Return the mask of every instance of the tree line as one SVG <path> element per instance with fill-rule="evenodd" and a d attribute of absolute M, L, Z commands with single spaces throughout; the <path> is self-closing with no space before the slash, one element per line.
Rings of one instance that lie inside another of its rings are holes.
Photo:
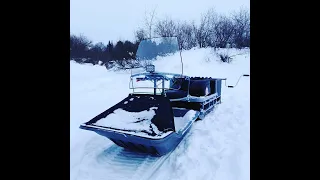
<path fill-rule="evenodd" d="M 161 19 L 155 20 L 155 15 L 154 10 L 145 20 L 145 27 L 140 28 L 134 32 L 136 41 L 132 42 L 128 40 L 124 41 L 117 41 L 115 44 L 110 40 L 107 45 L 100 42 L 95 44 L 83 35 L 78 36 L 71 34 L 70 37 L 70 59 L 80 63 L 85 63 L 98 64 L 100 60 L 107 68 L 115 64 L 123 68 L 129 66 L 133 67 L 137 65 L 136 58 L 136 52 L 140 42 L 145 39 L 153 37 L 162 37 L 177 36 L 180 48 L 186 50 L 196 47 L 204 48 L 208 47 L 217 48 L 241 48 L 250 47 L 250 12 L 246 9 L 242 9 L 227 16 L 216 13 L 212 8 L 201 16 L 200 24 L 196 24 L 193 20 L 189 22 L 176 20 L 168 17 Z"/>

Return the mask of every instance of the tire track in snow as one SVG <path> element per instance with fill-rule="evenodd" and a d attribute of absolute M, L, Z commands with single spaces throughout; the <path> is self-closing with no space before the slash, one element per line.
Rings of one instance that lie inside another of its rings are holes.
<path fill-rule="evenodd" d="M 144 180 L 145 179 L 149 179 L 154 173 L 162 164 L 167 158 L 170 154 L 160 157 L 149 155 L 149 154 L 134 152 L 127 150 L 114 144 L 113 144 L 106 148 L 103 148 L 101 140 L 96 140 L 88 144 L 85 149 L 84 154 L 81 161 L 78 165 L 78 167 L 73 168 L 74 173 L 71 179 L 75 180 L 90 179 L 104 179 L 112 180 L 114 179 L 119 180 L 123 179 L 127 180 L 134 179 Z"/>

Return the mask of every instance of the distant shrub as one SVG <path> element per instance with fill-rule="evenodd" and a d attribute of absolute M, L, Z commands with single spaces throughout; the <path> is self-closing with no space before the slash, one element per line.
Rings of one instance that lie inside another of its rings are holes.
<path fill-rule="evenodd" d="M 232 61 L 232 57 L 226 52 L 219 52 L 221 53 L 217 53 L 217 57 L 218 56 L 220 61 L 226 63 L 230 63 Z"/>

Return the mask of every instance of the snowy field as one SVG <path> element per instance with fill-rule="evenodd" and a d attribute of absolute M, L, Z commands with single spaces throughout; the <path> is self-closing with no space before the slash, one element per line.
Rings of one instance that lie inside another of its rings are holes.
<path fill-rule="evenodd" d="M 242 77 L 238 85 L 234 89 L 222 86 L 222 104 L 218 105 L 215 111 L 206 116 L 204 120 L 195 122 L 191 130 L 178 146 L 170 155 L 152 177 L 153 180 L 192 180 L 196 179 L 207 180 L 250 180 L 250 77 Z M 70 95 L 71 99 L 70 110 L 70 180 L 90 179 L 95 180 L 101 179 L 110 180 L 111 176 L 118 177 L 125 175 L 116 169 L 107 168 L 115 157 L 110 155 L 111 151 L 121 151 L 110 140 L 92 132 L 79 129 L 80 124 L 86 122 L 98 114 L 122 100 L 130 93 L 129 82 L 130 71 L 108 71 L 105 67 L 89 65 L 81 65 L 71 61 L 70 86 L 71 90 Z M 241 74 L 250 74 L 250 51 L 230 49 L 225 51 L 234 56 L 231 64 L 218 62 L 217 58 L 211 49 L 193 49 L 182 53 L 184 65 L 184 74 L 191 76 L 199 76 L 228 78 L 227 85 L 234 85 Z M 181 69 L 179 53 L 169 57 L 158 59 L 155 63 L 157 71 L 180 73 Z M 142 179 L 137 175 L 132 175 L 124 179 Z M 145 171 L 140 168 L 139 172 Z"/>

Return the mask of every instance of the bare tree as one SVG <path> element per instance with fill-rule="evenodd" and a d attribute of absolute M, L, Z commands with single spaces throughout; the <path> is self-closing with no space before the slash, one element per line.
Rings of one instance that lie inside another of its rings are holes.
<path fill-rule="evenodd" d="M 212 45 L 212 38 L 214 35 L 214 31 L 213 27 L 214 27 L 216 22 L 217 16 L 216 11 L 215 13 L 214 9 L 209 9 L 206 13 L 202 15 L 201 19 L 200 24 L 198 27 L 194 26 L 194 28 L 196 32 L 196 37 L 198 44 L 200 48 L 210 46 Z"/>
<path fill-rule="evenodd" d="M 178 39 L 179 47 L 183 49 L 191 49 L 191 48 L 196 46 L 196 37 L 195 32 L 193 27 L 193 23 L 189 23 L 185 22 L 182 23 L 178 21 L 176 21 L 168 17 L 166 17 L 166 18 L 157 22 L 154 33 L 158 36 L 163 37 L 171 37 L 176 36 Z"/>
<path fill-rule="evenodd" d="M 82 58 L 88 58 L 89 55 L 88 52 L 92 45 L 92 41 L 88 40 L 85 36 L 81 35 L 79 37 L 75 35 L 70 35 L 70 57 L 71 59 L 75 59 L 76 61 L 80 61 L 80 58 L 82 61 Z"/>
<path fill-rule="evenodd" d="M 152 36 L 152 28 L 154 24 L 155 12 L 156 8 L 154 8 L 152 12 L 149 12 L 148 16 L 146 11 L 145 14 L 145 23 L 149 37 L 150 39 Z"/>
<path fill-rule="evenodd" d="M 154 31 L 155 34 L 162 37 L 169 37 L 176 36 L 177 34 L 177 23 L 175 23 L 175 21 L 168 17 L 167 17 L 163 20 L 161 20 L 156 23 Z"/>
<path fill-rule="evenodd" d="M 190 23 L 185 22 L 183 23 L 179 23 L 176 28 L 176 35 L 177 35 L 180 46 L 183 49 L 191 49 L 191 48 L 196 46 L 197 43 L 196 38 L 196 34 L 193 27 L 194 27 L 194 22 Z"/>
<path fill-rule="evenodd" d="M 95 65 L 96 63 L 97 65 L 100 59 L 102 62 L 103 58 L 103 52 L 104 52 L 106 48 L 104 44 L 101 42 L 97 43 L 90 49 L 90 62 Z"/>
<path fill-rule="evenodd" d="M 234 32 L 233 41 L 237 48 L 246 47 L 250 46 L 250 14 L 248 10 L 246 9 L 240 9 L 240 11 L 232 14 L 232 19 L 234 23 Z"/>
<path fill-rule="evenodd" d="M 227 44 L 231 44 L 232 42 L 232 38 L 234 31 L 234 26 L 233 21 L 229 18 L 225 16 L 220 16 L 219 19 L 219 21 L 215 24 L 214 29 L 214 34 L 215 40 L 214 40 L 216 47 L 222 48 L 226 48 L 227 46 Z"/>

